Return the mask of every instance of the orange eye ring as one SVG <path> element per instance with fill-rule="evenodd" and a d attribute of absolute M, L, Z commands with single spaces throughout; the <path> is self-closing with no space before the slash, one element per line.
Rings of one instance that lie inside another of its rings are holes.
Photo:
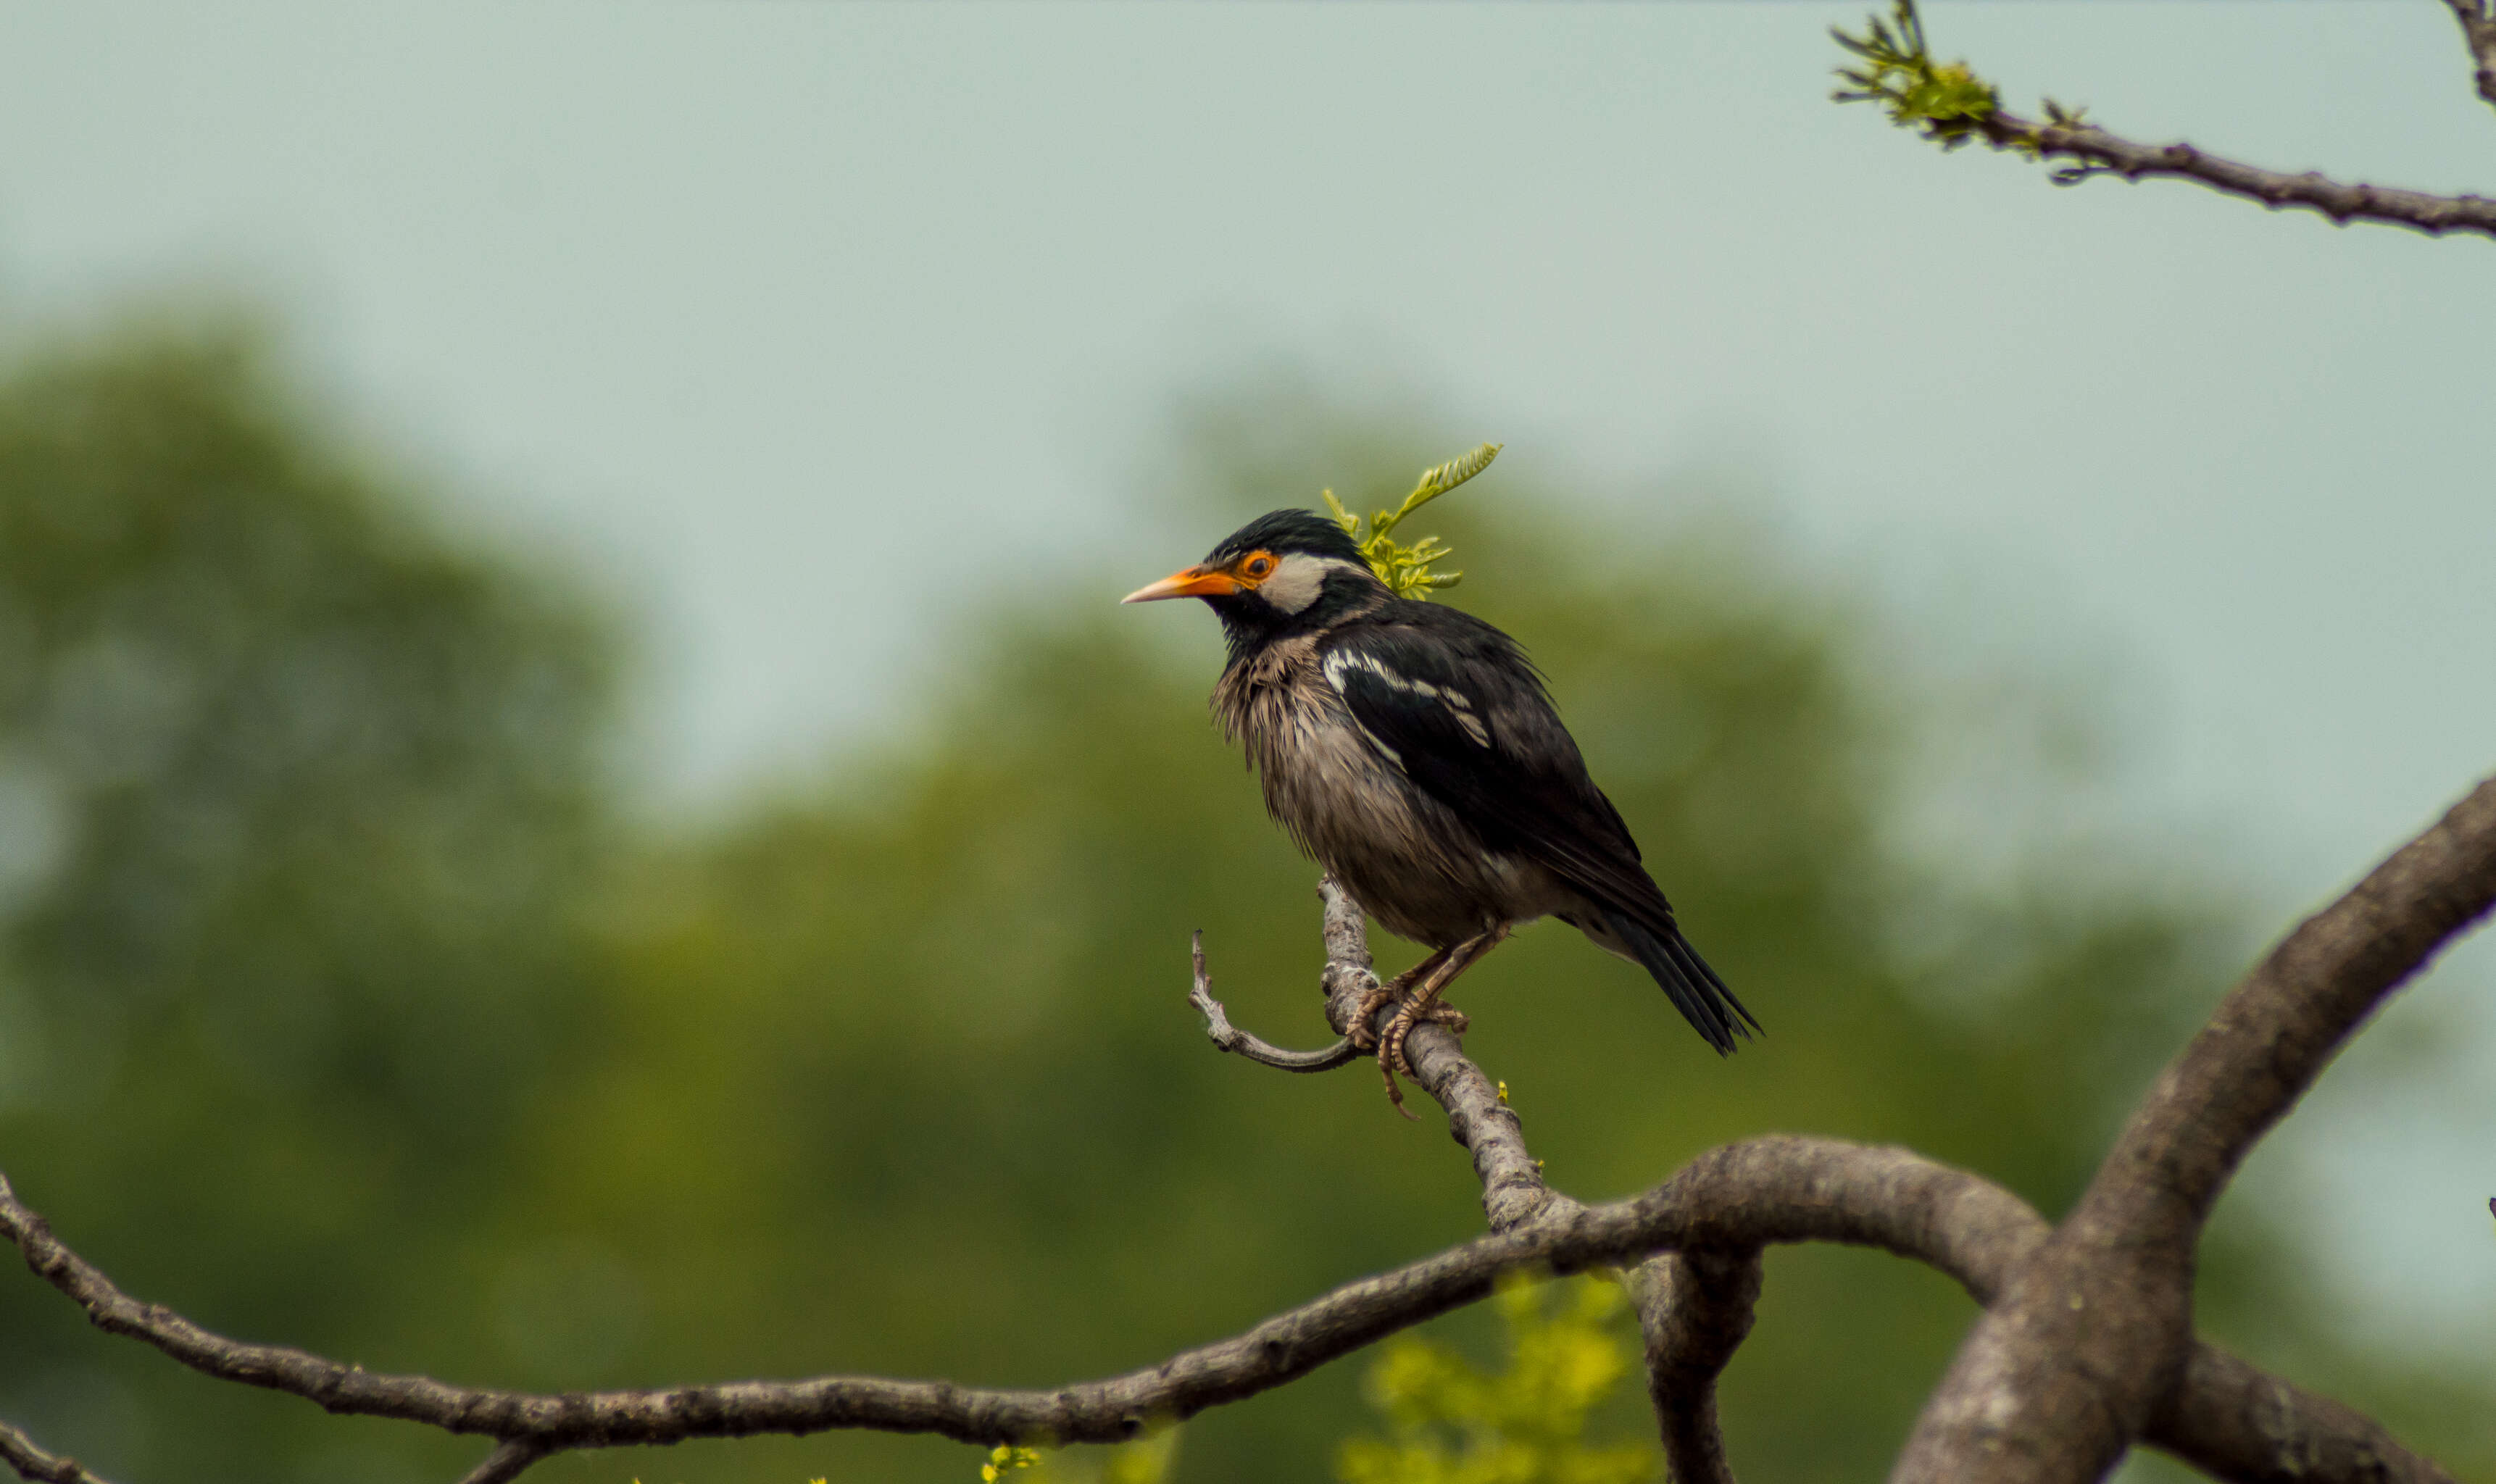
<path fill-rule="evenodd" d="M 1261 551 L 1250 556 L 1239 567 L 1241 575 L 1251 580 L 1262 580 L 1271 574 L 1277 565 L 1275 559 L 1268 553 Z"/>

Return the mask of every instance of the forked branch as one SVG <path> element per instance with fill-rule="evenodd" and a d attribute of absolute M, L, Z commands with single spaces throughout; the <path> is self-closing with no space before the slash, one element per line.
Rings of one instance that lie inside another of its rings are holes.
<path fill-rule="evenodd" d="M 1716 1419 L 1714 1382 L 1750 1328 L 1762 1246 L 1784 1240 L 1823 1240 L 1872 1246 L 1935 1267 L 1960 1282 L 1981 1306 L 1992 1307 L 2016 1273 L 2044 1247 L 2053 1228 L 2015 1195 L 1973 1175 L 1941 1167 L 1904 1151 L 1867 1149 L 1816 1140 L 1752 1140 L 1706 1155 L 1658 1191 L 1695 1178 L 1701 1167 L 1776 1146 L 1853 1149 L 1850 1171 L 1859 1183 L 1829 1182 L 1817 1193 L 1853 1211 L 1852 1219 L 1809 1237 L 1705 1240 L 1659 1253 L 1628 1276 L 1645 1338 L 1650 1389 L 1675 1484 L 1732 1484 Z M 2312 1484 L 2452 1484 L 2443 1468 L 2406 1449 L 2375 1421 L 2344 1405 L 2303 1390 L 2195 1338 L 2185 1367 L 2138 1436 L 2221 1480 L 2300 1480 Z M 1414 1042 L 1420 1086 L 1450 1111 L 1451 1136 L 1472 1153 L 1494 1231 L 1586 1210 L 1548 1186 L 1525 1147 L 1515 1113 L 1445 1028 L 1424 1025 L 1430 1040 Z M 1322 983 L 1330 1021 L 1339 1031 L 1375 982 L 1359 907 L 1330 879 L 1321 884 L 1327 961 Z M 1750 1167 L 1749 1179 L 1816 1181 L 1809 1173 Z M 1873 1178 L 1872 1166 L 1887 1164 L 1888 1178 Z"/>
<path fill-rule="evenodd" d="M 1042 1392 L 850 1376 L 555 1395 L 458 1386 L 426 1376 L 372 1373 L 299 1349 L 238 1342 L 126 1293 L 55 1236 L 0 1176 L 0 1228 L 36 1271 L 108 1331 L 140 1340 L 207 1376 L 296 1395 L 336 1413 L 391 1417 L 499 1441 L 466 1484 L 504 1484 L 540 1458 L 570 1449 L 845 1428 L 935 1434 L 974 1443 L 1104 1442 L 1272 1388 L 1396 1331 L 1484 1297 L 1503 1273 L 1623 1266 L 1676 1252 L 1680 1264 L 1652 1271 L 1641 1316 L 1667 1395 L 1667 1449 L 1700 1480 L 1729 1478 L 1703 1393 L 1746 1328 L 1750 1279 L 1762 1247 L 1813 1240 L 1877 1247 L 1949 1272 L 1982 1305 L 2027 1287 L 2050 1241 L 2044 1221 L 2007 1190 L 1905 1151 L 1796 1136 L 1767 1136 L 1714 1150 L 1638 1198 L 1591 1208 L 1551 1190 L 1525 1148 L 1516 1116 L 1443 1026 L 1418 1028 L 1410 1049 L 1420 1084 L 1449 1110 L 1451 1134 L 1472 1153 L 1493 1232 L 1432 1257 L 1343 1286 L 1231 1339 L 1175 1355 L 1150 1369 Z M 2145 1409 L 2146 1438 L 2227 1479 L 2272 1480 L 2293 1468 L 2314 1484 L 2449 1484 L 2440 1469 L 2403 1450 L 2368 1419 L 2266 1376 L 2189 1337 Z M 2255 982 L 2354 973 L 2387 986 L 2473 911 L 2488 839 L 2496 839 L 2494 783 L 2289 943 Z M 2169 1078 L 2190 1090 L 2206 1074 L 2244 1080 L 2270 1054 L 2271 1102 L 2302 1086 L 2298 1067 L 2239 1038 L 2226 1007 Z M 1327 1002 L 1338 1026 L 1373 981 L 1357 906 L 1326 884 Z M 2370 998 L 2339 980 L 2295 1055 L 2315 1064 Z M 93 1477 L 12 1431 L 0 1434 L 0 1452 L 24 1478 L 85 1484 Z M 2232 1125 L 2247 1143 L 2269 1120 L 2258 1075 Z"/>
<path fill-rule="evenodd" d="M 2196 1247 L 2203 1221 L 2241 1159 L 2293 1105 L 2363 1020 L 2447 943 L 2496 906 L 2496 779 L 2486 781 L 2334 904 L 2297 927 L 2227 999 L 2138 1104 L 2076 1209 L 1977 1327 L 1923 1413 L 1894 1478 L 1974 1484 L 1989 1480 L 2096 1480 L 2177 1394 L 2192 1366 L 2191 1307 Z"/>
<path fill-rule="evenodd" d="M 1051 1390 L 983 1390 L 947 1382 L 830 1376 L 796 1381 L 744 1381 L 651 1390 L 546 1395 L 456 1386 L 427 1377 L 371 1373 L 299 1350 L 236 1342 L 128 1295 L 65 1245 L 0 1182 L 0 1228 L 47 1281 L 79 1303 L 102 1329 L 143 1341 L 204 1375 L 301 1396 L 335 1413 L 390 1417 L 504 1441 L 471 1481 L 506 1481 L 538 1457 L 568 1449 L 846 1428 L 939 1434 L 968 1442 L 1096 1442 L 1127 1439 L 1154 1419 L 1179 1417 L 1273 1388 L 1389 1334 L 1487 1295 L 1500 1273 L 1628 1264 L 1658 1251 L 1739 1252 L 1786 1242 L 1828 1241 L 1876 1247 L 1940 1268 L 1985 1303 L 2045 1233 L 2044 1223 L 2017 1198 L 1979 1178 L 1900 1150 L 1775 1135 L 1714 1150 L 1646 1195 L 1604 1207 L 1577 1207 L 1336 1290 L 1229 1340 L 1172 1356 L 1152 1369 Z M 2371 1422 L 2202 1346 L 2149 1438 L 2228 1479 L 2275 1479 L 2284 1458 L 2302 1460 L 2313 1484 L 2450 1484 L 2441 1469 L 2402 1449 Z M 85 1475 L 29 1471 L 25 1462 L 50 1460 L 39 1452 L 10 1459 L 26 1478 L 84 1481 Z"/>

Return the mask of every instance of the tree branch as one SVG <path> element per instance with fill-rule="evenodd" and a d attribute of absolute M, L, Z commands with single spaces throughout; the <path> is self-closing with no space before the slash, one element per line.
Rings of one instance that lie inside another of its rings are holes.
<path fill-rule="evenodd" d="M 1485 1216 L 1493 1232 L 1505 1232 L 1583 1208 L 1551 1190 L 1522 1140 L 1520 1118 L 1504 1098 L 1497 1085 L 1463 1055 L 1459 1038 L 1444 1026 L 1424 1021 L 1415 1026 L 1405 1044 L 1417 1084 L 1448 1112 L 1451 1136 L 1470 1153 L 1482 1188 Z M 1377 983 L 1367 946 L 1363 909 L 1329 876 L 1319 884 L 1327 965 L 1322 981 L 1328 1023 L 1347 1035 L 1360 1001 Z M 1393 1013 L 1390 1005 L 1376 1012 L 1381 1019 Z"/>
<path fill-rule="evenodd" d="M 2496 106 L 2496 0 L 2443 0 L 2459 24 L 2475 63 L 2475 80 L 2478 94 L 2492 106 Z"/>
<path fill-rule="evenodd" d="M 27 1434 L 12 1425 L 0 1421 L 0 1462 L 5 1462 L 23 1479 L 42 1484 L 108 1484 L 105 1480 L 84 1468 L 72 1458 L 51 1454 L 37 1445 Z"/>
<path fill-rule="evenodd" d="M 546 1395 L 452 1385 L 426 1376 L 378 1374 L 289 1347 L 236 1342 L 127 1294 L 64 1244 L 0 1181 L 0 1230 L 16 1243 L 35 1271 L 81 1305 L 98 1327 L 144 1342 L 204 1375 L 297 1395 L 335 1413 L 385 1416 L 556 1449 L 846 1428 L 938 1434 L 971 1443 L 1123 1441 L 1157 1417 L 1181 1417 L 1272 1388 L 1398 1330 L 1482 1298 L 1505 1272 L 1620 1265 L 1671 1246 L 1735 1247 L 1794 1240 L 1866 1241 L 1919 1219 L 1870 1207 L 1912 1206 L 1915 1185 L 1977 1181 L 1901 1151 L 1870 1149 L 1838 1141 L 1778 1137 L 1719 1150 L 1639 1199 L 1557 1215 L 1338 1288 L 1232 1339 L 1179 1354 L 1148 1370 L 1050 1390 L 987 1390 L 939 1382 L 834 1376 L 789 1382 L 742 1381 L 650 1390 Z"/>
<path fill-rule="evenodd" d="M 1873 15 L 1861 35 L 1834 28 L 1831 37 L 1861 62 L 1840 70 L 1835 101 L 1877 103 L 1894 124 L 1916 130 L 1948 151 L 1974 139 L 2037 160 L 2061 159 L 2078 162 L 2051 172 L 2056 183 L 2070 185 L 2103 174 L 2179 177 L 2277 209 L 2292 206 L 2318 210 L 2337 224 L 2368 221 L 2408 227 L 2433 235 L 2462 231 L 2496 237 L 2496 201 L 2477 196 L 2449 196 L 2339 181 L 2316 172 L 2287 174 L 2214 155 L 2188 143 L 2144 145 L 2090 124 L 2076 111 L 2046 99 L 2043 122 L 2004 109 L 1996 87 L 1977 77 L 1964 61 L 1941 64 L 1931 52 L 1915 0 L 1895 0 L 1891 16 Z M 2480 96 L 2496 104 L 2496 0 L 2443 0 L 2459 20 L 2476 60 Z"/>
<path fill-rule="evenodd" d="M 474 1469 L 460 1480 L 458 1484 L 506 1484 L 547 1454 L 550 1449 L 535 1441 L 515 1439 L 502 1442 Z"/>
<path fill-rule="evenodd" d="M 1449 1113 L 1451 1137 L 1471 1154 L 1483 1190 L 1484 1212 L 1493 1231 L 1505 1231 L 1576 1204 L 1551 1190 L 1522 1141 L 1520 1122 L 1495 1084 L 1462 1054 L 1460 1039 L 1443 1026 L 1426 1021 L 1415 1027 L 1405 1045 L 1419 1085 Z M 1364 911 L 1337 881 L 1326 876 L 1319 885 L 1326 964 L 1320 980 L 1326 1019 L 1342 1038 L 1334 1046 L 1311 1053 L 1280 1049 L 1232 1026 L 1220 1004 L 1212 999 L 1199 933 L 1194 949 L 1194 978 L 1189 1000 L 1207 1020 L 1207 1036 L 1218 1048 L 1286 1071 L 1319 1071 L 1349 1064 L 1363 1055 L 1352 1048 L 1349 1032 L 1361 1001 L 1379 984 L 1367 945 Z M 1373 1011 L 1373 1035 L 1393 1015 L 1389 1005 Z"/>
<path fill-rule="evenodd" d="M 1189 1001 L 1205 1018 L 1207 1036 L 1216 1048 L 1278 1069 L 1303 1073 L 1330 1070 L 1350 1064 L 1361 1055 L 1345 1036 L 1329 1047 L 1314 1051 L 1291 1051 L 1276 1047 L 1232 1025 L 1223 1005 L 1211 996 L 1211 982 L 1203 952 L 1202 932 L 1195 933 L 1192 944 L 1193 978 Z"/>
<path fill-rule="evenodd" d="M 2407 1449 L 2377 1422 L 2344 1404 L 2293 1386 L 2215 1346 L 2196 1341 L 2180 1385 L 2159 1403 L 2142 1438 L 2216 1478 L 2258 1484 L 2285 1481 L 2317 1484 L 2454 1484 L 2449 1472 Z"/>
<path fill-rule="evenodd" d="M 1342 1287 L 1233 1337 L 1122 1376 L 1047 1390 L 986 1390 L 938 1382 L 833 1376 L 788 1382 L 745 1381 L 649 1390 L 548 1395 L 454 1386 L 429 1377 L 373 1373 L 288 1347 L 237 1343 L 125 1294 L 57 1239 L 0 1179 L 0 1225 L 39 1274 L 81 1304 L 99 1328 L 143 1341 L 203 1374 L 303 1397 L 334 1413 L 386 1416 L 507 1441 L 487 1465 L 511 1469 L 556 1450 L 847 1428 L 935 1434 L 980 1444 L 1124 1441 L 1156 1418 L 1180 1418 L 1278 1386 L 1378 1339 L 1485 1296 L 1503 1272 L 1620 1265 L 1660 1250 L 1721 1252 L 1809 1240 L 1876 1247 L 1940 1268 L 1984 1303 L 2044 1238 L 2045 1224 L 2016 1197 L 1975 1176 L 1896 1149 L 1781 1134 L 1712 1150 L 1655 1190 L 1629 1201 L 1573 1210 Z M 2281 1470 L 2230 1460 L 2297 1458 L 2310 1484 L 2450 1484 L 2448 1476 L 2351 1413 L 2203 1346 L 2183 1381 L 2215 1389 L 2186 1394 L 2158 1420 L 2151 1440 L 2226 1477 L 2253 1481 L 2285 1477 Z M 2262 1437 L 2297 1451 L 2258 1454 Z"/>
<path fill-rule="evenodd" d="M 1717 1419 L 1716 1381 L 1752 1327 L 1763 1277 L 1760 1251 L 1752 1248 L 1734 1252 L 1695 1251 L 1669 1253 L 1649 1260 L 1630 1275 L 1629 1285 L 1640 1318 L 1650 1400 L 1659 1420 L 1669 1479 L 1675 1484 L 1735 1484 Z"/>
<path fill-rule="evenodd" d="M 2206 1215 L 2244 1154 L 2285 1115 L 2363 1019 L 2441 947 L 2496 905 L 2496 779 L 2490 779 L 2338 901 L 2293 932 L 2228 998 L 2143 1098 L 2076 1208 L 1978 1325 L 1924 1411 L 1892 1477 L 1902 1480 L 2096 1480 L 2192 1376 L 2191 1304 L 2195 1248 Z"/>
<path fill-rule="evenodd" d="M 1122 1441 L 1157 1419 L 1179 1418 L 1276 1387 L 1389 1334 L 1485 1296 L 1502 1273 L 1627 1265 L 1659 1252 L 1689 1254 L 1655 1270 L 1641 1316 L 1659 1371 L 1677 1379 L 1664 1422 L 1669 1457 L 1723 1460 L 1713 1422 L 1712 1381 L 1746 1328 L 1760 1248 L 1784 1242 L 1828 1241 L 1876 1247 L 1942 1269 L 1989 1305 L 2049 1241 L 2045 1222 L 2009 1191 L 1904 1150 L 1796 1136 L 1768 1136 L 1713 1150 L 1637 1199 L 1589 1208 L 1549 1190 L 1524 1147 L 1515 1115 L 1442 1027 L 1421 1026 L 1413 1040 L 1420 1083 L 1450 1109 L 1451 1133 L 1472 1152 L 1495 1231 L 1449 1252 L 1339 1288 L 1235 1336 L 1122 1376 L 1041 1392 L 843 1376 L 556 1396 L 456 1386 L 425 1376 L 377 1374 L 290 1347 L 238 1343 L 127 1294 L 59 1240 L 0 1175 L 0 1227 L 38 1274 L 78 1303 L 101 1329 L 145 1342 L 202 1374 L 300 1396 L 334 1413 L 390 1417 L 501 1440 L 465 1484 L 503 1484 L 540 1458 L 568 1449 L 846 1428 L 936 1434 L 971 1443 Z M 2451 1484 L 2447 1475 L 2350 1409 L 2309 1395 L 2208 1346 L 2197 1346 L 2148 1421 L 2148 1439 L 2226 1478 L 2262 1482 L 2292 1476 L 2318 1484 Z M 1371 981 L 1358 907 L 1326 883 L 1327 1005 L 1339 1024 Z M 0 1438 L 20 1472 L 39 1479 L 93 1480 L 8 1430 Z"/>
<path fill-rule="evenodd" d="M 1644 1337 L 1648 1386 L 1671 1477 L 1678 1484 L 1733 1484 L 1717 1421 L 1714 1380 L 1747 1333 L 1762 1279 L 1756 1247 L 1735 1255 L 1665 1253 L 1631 1269 L 1624 1277 Z M 1521 1119 L 1498 1086 L 1462 1054 L 1460 1039 L 1442 1026 L 1424 1022 L 1407 1041 L 1418 1083 L 1449 1113 L 1451 1136 L 1472 1155 L 1490 1226 L 1497 1233 L 1583 1211 L 1582 1204 L 1550 1189 L 1522 1140 Z M 1329 964 L 1323 980 L 1329 1023 L 1345 1031 L 1374 980 L 1361 909 L 1330 876 L 1320 882 Z"/>
<path fill-rule="evenodd" d="M 2353 220 L 2403 226 L 2433 235 L 2461 232 L 2496 237 L 2496 201 L 2475 195 L 2449 196 L 2335 180 L 2315 171 L 2290 175 L 2208 153 L 2190 143 L 2141 144 L 2087 123 L 2042 122 L 1998 109 L 1966 125 L 1995 147 L 2041 158 L 2070 159 L 2080 163 L 2054 173 L 2057 183 L 2073 184 L 2099 174 L 2113 174 L 2132 180 L 2165 175 L 2191 180 L 2220 192 L 2255 201 L 2274 209 L 2296 207 L 2315 209 L 2341 226 Z"/>
<path fill-rule="evenodd" d="M 2314 1484 L 2452 1484 L 2441 1466 L 2408 1451 L 2368 1416 L 2275 1377 L 2197 1338 L 2182 1383 L 2165 1397 L 2142 1438 L 2217 1478 L 2246 1481 L 2302 1480 Z M 1664 1252 L 1627 1274 L 1645 1344 L 1649 1382 L 1670 1473 L 1676 1484 L 1732 1484 L 1716 1417 L 1714 1382 L 1750 1328 L 1760 1285 L 1759 1244 Z M 2023 1201 L 1986 1181 L 1908 1156 L 1926 1174 L 1941 1170 L 1949 1181 L 1899 1179 L 1859 1214 L 1878 1221 L 1820 1239 L 1858 1242 L 1932 1265 L 1955 1278 L 1982 1306 L 1991 1307 L 2012 1275 L 2046 1242 L 2051 1227 Z M 1451 1134 L 1473 1154 L 1494 1230 L 1584 1210 L 1580 1203 L 1548 1188 L 1522 1141 L 1520 1120 L 1443 1028 L 1423 1026 L 1433 1036 L 1420 1083 L 1451 1112 Z M 1329 1022 L 1341 1031 L 1375 981 L 1359 906 L 1329 877 L 1320 886 L 1328 964 L 1323 981 Z M 1868 1161 L 1902 1152 L 1858 1151 Z"/>

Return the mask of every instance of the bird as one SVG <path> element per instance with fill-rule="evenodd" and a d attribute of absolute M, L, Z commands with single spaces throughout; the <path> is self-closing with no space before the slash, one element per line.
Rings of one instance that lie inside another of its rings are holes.
<path fill-rule="evenodd" d="M 1621 815 L 1594 782 L 1537 668 L 1517 641 L 1485 620 L 1443 603 L 1399 597 L 1378 576 L 1344 525 L 1314 510 L 1275 510 L 1222 540 L 1202 561 L 1128 595 L 1123 603 L 1199 598 L 1219 618 L 1229 654 L 1209 704 L 1225 734 L 1242 745 L 1271 817 L 1385 928 L 1432 950 L 1420 964 L 1370 993 L 1349 1033 L 1357 1048 L 1375 1051 L 1391 1101 L 1404 1112 L 1395 1073 L 1413 1074 L 1404 1040 L 1425 1019 L 1464 1030 L 1467 1018 L 1440 999 L 1451 983 L 1519 926 L 1548 915 L 1574 926 L 1599 946 L 1641 966 L 1708 1045 L 1723 1055 L 1763 1028 L 1688 941 Z M 1371 1019 L 1390 1002 L 1399 1007 L 1382 1031 Z"/>

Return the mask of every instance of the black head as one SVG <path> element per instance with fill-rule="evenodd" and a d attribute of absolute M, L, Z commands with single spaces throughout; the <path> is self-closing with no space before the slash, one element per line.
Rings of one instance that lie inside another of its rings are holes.
<path fill-rule="evenodd" d="M 1123 602 L 1134 603 L 1182 597 L 1201 597 L 1221 618 L 1235 652 L 1242 652 L 1286 632 L 1326 625 L 1348 613 L 1372 607 L 1388 596 L 1349 534 L 1335 520 L 1311 510 L 1282 510 L 1260 516 L 1217 544 L 1203 562 L 1129 595 Z"/>
<path fill-rule="evenodd" d="M 1278 556 L 1296 554 L 1365 565 L 1357 544 L 1340 523 L 1327 515 L 1305 510 L 1278 510 L 1256 518 L 1215 546 L 1203 565 L 1211 568 L 1262 549 Z"/>

